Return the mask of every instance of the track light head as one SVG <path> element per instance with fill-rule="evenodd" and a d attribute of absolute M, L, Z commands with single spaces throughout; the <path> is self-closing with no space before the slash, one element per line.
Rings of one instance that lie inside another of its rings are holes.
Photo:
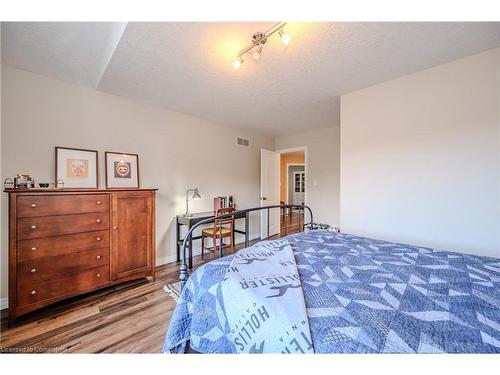
<path fill-rule="evenodd" d="M 233 63 L 232 64 L 234 69 L 236 69 L 236 70 L 240 68 L 242 63 L 245 61 L 243 59 L 240 55 L 237 60 L 233 61 Z"/>
<path fill-rule="evenodd" d="M 279 29 L 279 35 L 283 44 L 286 45 L 288 45 L 290 43 L 291 39 L 289 35 L 287 34 L 281 29 L 280 31 Z"/>
<path fill-rule="evenodd" d="M 259 44 L 252 54 L 253 59 L 257 61 L 261 60 L 260 59 L 263 47 L 263 45 L 261 44 Z"/>

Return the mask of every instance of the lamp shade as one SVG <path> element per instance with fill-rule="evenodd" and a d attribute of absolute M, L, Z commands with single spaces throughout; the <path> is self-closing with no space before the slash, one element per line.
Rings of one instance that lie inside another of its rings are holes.
<path fill-rule="evenodd" d="M 199 193 L 198 188 L 195 188 L 193 192 L 192 199 L 201 199 L 201 197 Z"/>

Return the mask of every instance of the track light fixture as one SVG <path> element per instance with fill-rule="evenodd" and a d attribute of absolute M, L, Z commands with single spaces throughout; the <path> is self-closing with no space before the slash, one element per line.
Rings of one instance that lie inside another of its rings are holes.
<path fill-rule="evenodd" d="M 291 40 L 288 34 L 284 33 L 284 28 L 287 22 L 280 22 L 264 32 L 258 32 L 254 33 L 251 39 L 251 44 L 242 50 L 238 53 L 237 58 L 232 64 L 234 69 L 239 69 L 244 61 L 243 57 L 247 52 L 253 51 L 252 56 L 254 60 L 258 61 L 260 60 L 264 44 L 267 42 L 268 38 L 277 32 L 281 40 L 284 45 L 288 45 Z"/>

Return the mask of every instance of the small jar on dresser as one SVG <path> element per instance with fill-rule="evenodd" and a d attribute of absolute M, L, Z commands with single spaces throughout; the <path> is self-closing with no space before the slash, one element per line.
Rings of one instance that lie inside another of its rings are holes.
<path fill-rule="evenodd" d="M 10 189 L 5 191 L 9 196 L 9 319 L 11 323 L 19 316 L 64 299 L 126 281 L 155 275 L 155 189 L 100 190 L 96 189 L 30 189 L 24 190 Z"/>

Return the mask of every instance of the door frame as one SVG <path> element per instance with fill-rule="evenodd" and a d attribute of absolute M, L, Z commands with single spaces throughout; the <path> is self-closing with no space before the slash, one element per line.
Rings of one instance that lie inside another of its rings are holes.
<path fill-rule="evenodd" d="M 305 185 L 306 187 L 304 197 L 304 204 L 307 205 L 308 199 L 307 199 L 310 183 L 309 185 L 308 163 L 308 147 L 306 146 L 300 146 L 296 147 L 277 150 L 274 151 L 280 154 L 284 154 L 289 153 L 303 151 L 304 153 L 304 161 L 303 166 L 304 164 L 305 180 Z M 288 192 L 288 186 L 289 182 L 287 177 L 287 194 Z M 288 173 L 288 162 L 287 164 L 287 175 Z M 298 165 L 302 165 L 301 163 L 297 163 Z M 287 204 L 288 202 L 288 196 L 287 198 Z M 280 165 L 281 167 L 281 162 Z"/>

